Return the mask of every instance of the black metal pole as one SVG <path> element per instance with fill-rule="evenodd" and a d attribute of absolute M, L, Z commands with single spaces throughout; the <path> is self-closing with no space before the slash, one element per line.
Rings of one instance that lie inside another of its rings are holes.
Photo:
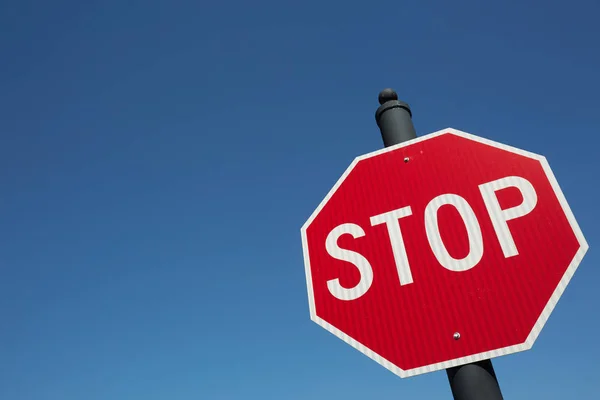
<path fill-rule="evenodd" d="M 408 104 L 398 100 L 398 97 L 395 91 L 391 89 L 385 89 L 379 93 L 379 100 L 380 106 L 376 112 L 376 121 L 380 129 L 385 148 L 391 146 L 416 138 L 416 132 L 412 120 L 412 114 Z"/>
<path fill-rule="evenodd" d="M 446 370 L 452 393 L 455 400 L 502 400 L 503 398 L 491 360 L 490 359 L 454 367 Z"/>
<path fill-rule="evenodd" d="M 452 393 L 455 400 L 503 400 L 501 392 L 493 367 L 491 359 L 450 368 L 446 370 Z M 380 130 L 385 148 L 416 138 L 416 132 L 412 120 L 412 113 L 408 104 L 399 100 L 395 91 L 391 89 L 384 89 L 379 95 L 380 106 L 377 110 L 375 117 Z"/>

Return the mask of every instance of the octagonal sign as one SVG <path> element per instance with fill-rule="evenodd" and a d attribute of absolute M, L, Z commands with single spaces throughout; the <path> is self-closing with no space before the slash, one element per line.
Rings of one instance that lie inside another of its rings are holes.
<path fill-rule="evenodd" d="M 311 319 L 318 324 L 401 377 L 410 376 L 530 349 L 587 250 L 588 246 L 549 166 L 544 157 L 452 129 L 446 129 L 410 141 L 356 158 L 301 229 Z"/>

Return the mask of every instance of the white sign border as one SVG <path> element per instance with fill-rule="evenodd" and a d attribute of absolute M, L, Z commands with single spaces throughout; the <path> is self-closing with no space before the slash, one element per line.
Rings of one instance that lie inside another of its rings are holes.
<path fill-rule="evenodd" d="M 510 354 L 530 349 L 534 343 L 583 258 L 589 247 L 558 183 L 545 157 L 540 155 L 516 148 L 451 128 L 446 128 L 397 145 L 392 146 L 362 155 L 354 159 L 350 165 L 301 228 L 301 232 L 310 316 L 311 320 L 359 351 L 395 374 L 402 378 L 413 376 Z M 315 306 L 306 230 L 357 164 L 360 161 L 391 151 L 446 134 L 452 134 L 526 157 L 538 160 L 541 164 L 580 245 L 578 250 L 524 343 L 486 352 L 408 370 L 404 370 L 400 368 L 324 320 L 317 316 Z"/>

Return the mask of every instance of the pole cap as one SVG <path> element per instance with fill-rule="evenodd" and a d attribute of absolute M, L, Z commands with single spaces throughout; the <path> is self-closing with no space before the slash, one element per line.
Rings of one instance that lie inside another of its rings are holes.
<path fill-rule="evenodd" d="M 378 98 L 380 105 L 376 111 L 375 115 L 376 121 L 378 125 L 382 114 L 387 111 L 393 109 L 397 108 L 404 109 L 412 118 L 412 113 L 410 107 L 407 103 L 398 100 L 398 96 L 395 90 L 390 88 L 386 88 L 380 92 Z"/>
<path fill-rule="evenodd" d="M 398 96 L 395 90 L 394 90 L 390 88 L 386 88 L 379 93 L 378 100 L 380 105 L 382 105 L 386 102 L 392 100 L 398 100 Z"/>

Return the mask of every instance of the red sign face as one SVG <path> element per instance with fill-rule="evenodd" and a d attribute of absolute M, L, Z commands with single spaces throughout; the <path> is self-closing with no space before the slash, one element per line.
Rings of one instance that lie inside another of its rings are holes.
<path fill-rule="evenodd" d="M 587 250 L 588 246 L 544 157 L 513 148 L 452 129 L 447 129 L 396 146 L 359 157 L 350 166 L 303 227 L 302 235 L 311 319 L 326 329 L 401 377 L 410 376 L 529 349 L 535 340 Z"/>

